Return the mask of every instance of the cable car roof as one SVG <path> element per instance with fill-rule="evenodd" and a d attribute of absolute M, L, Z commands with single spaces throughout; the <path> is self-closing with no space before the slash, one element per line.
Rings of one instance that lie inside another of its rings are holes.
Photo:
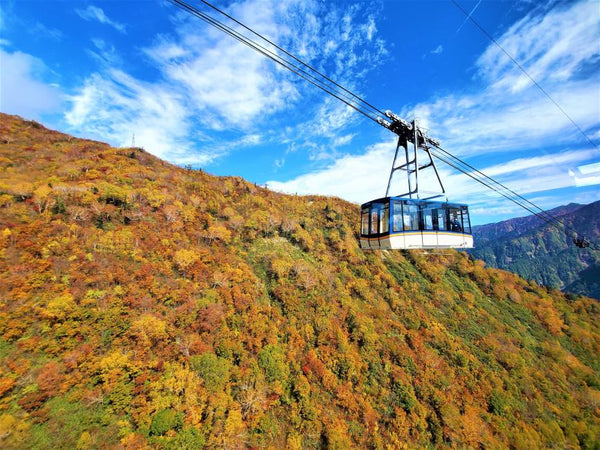
<path fill-rule="evenodd" d="M 366 206 L 370 205 L 374 203 L 385 203 L 391 200 L 395 200 L 404 201 L 408 203 L 421 205 L 424 204 L 443 204 L 449 207 L 468 207 L 468 205 L 461 203 L 450 202 L 441 200 L 423 199 L 418 199 L 406 197 L 398 196 L 390 196 L 368 201 L 362 204 L 361 206 Z"/>

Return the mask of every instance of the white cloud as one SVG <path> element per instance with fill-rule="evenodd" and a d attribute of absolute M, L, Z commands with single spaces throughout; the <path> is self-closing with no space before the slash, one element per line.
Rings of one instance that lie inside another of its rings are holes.
<path fill-rule="evenodd" d="M 430 52 L 432 54 L 439 54 L 443 53 L 443 47 L 440 43 L 435 49 Z"/>
<path fill-rule="evenodd" d="M 366 154 L 353 156 L 347 155 L 339 158 L 327 168 L 300 176 L 288 182 L 270 181 L 266 184 L 273 190 L 289 193 L 330 195 L 340 197 L 353 202 L 360 203 L 376 198 L 384 196 L 387 179 L 391 166 L 395 144 L 392 140 L 374 145 L 368 148 Z"/>
<path fill-rule="evenodd" d="M 345 134 L 347 135 L 342 135 L 338 137 L 337 136 L 333 142 L 333 145 L 336 147 L 348 145 L 356 135 L 357 134 Z"/>
<path fill-rule="evenodd" d="M 216 128 L 221 128 L 217 121 L 246 129 L 251 128 L 252 122 L 257 116 L 267 115 L 283 108 L 288 100 L 297 96 L 291 83 L 276 79 L 276 74 L 264 58 L 238 43 L 221 41 L 215 47 L 211 48 L 192 60 L 164 67 L 166 74 L 170 80 L 175 81 L 187 91 L 197 108 L 206 112 L 212 120 L 208 124 Z"/>
<path fill-rule="evenodd" d="M 584 1 L 558 6 L 543 16 L 528 15 L 510 27 L 498 41 L 499 45 L 525 69 L 533 79 L 542 84 L 551 84 L 570 80 L 581 67 L 582 63 L 598 56 L 599 50 L 597 44 L 600 40 L 600 28 L 598 24 L 600 17 L 600 10 L 596 1 Z M 477 61 L 477 66 L 482 77 L 488 80 L 493 88 L 497 90 L 508 89 L 516 93 L 530 86 L 531 82 L 498 46 L 490 45 Z"/>
<path fill-rule="evenodd" d="M 130 146 L 135 135 L 135 145 L 169 161 L 182 165 L 203 166 L 232 150 L 259 144 L 263 138 L 258 134 L 245 134 L 240 138 L 225 142 L 217 142 L 194 129 L 193 113 L 186 99 L 173 87 L 140 81 L 117 69 L 110 69 L 105 73 L 92 75 L 70 100 L 72 107 L 65 115 L 66 121 L 73 130 L 84 130 L 87 134 L 119 146 Z"/>
<path fill-rule="evenodd" d="M 189 161 L 205 164 L 227 153 L 234 145 L 249 146 L 264 142 L 265 136 L 273 142 L 284 142 L 286 134 L 302 134 L 303 148 L 314 149 L 311 158 L 331 158 L 330 148 L 347 144 L 352 138 L 348 131 L 341 139 L 338 132 L 357 120 L 355 114 L 287 71 L 229 36 L 186 14 L 180 13 L 172 17 L 177 34 L 156 36 L 154 44 L 142 49 L 159 75 L 154 82 L 142 82 L 115 68 L 120 65 L 120 59 L 109 43 L 96 39 L 91 55 L 102 63 L 98 72 L 90 76 L 71 98 L 71 108 L 66 117 L 74 132 L 88 132 L 116 143 L 130 143 L 132 132 L 136 137 L 136 143 L 161 156 L 176 162 Z M 313 0 L 248 0 L 232 4 L 229 13 L 294 54 L 300 55 L 309 62 L 314 58 L 324 65 L 321 71 L 332 67 L 349 78 L 362 76 L 366 67 L 375 67 L 385 48 L 377 39 L 373 19 L 357 7 L 345 12 L 345 20 L 340 22 L 341 9 L 323 5 Z M 303 109 L 308 95 L 315 113 L 304 114 L 311 119 L 300 120 L 296 101 L 302 100 Z M 357 51 L 365 38 L 375 44 L 375 52 Z M 88 8 L 84 15 L 103 21 L 100 11 Z M 336 51 L 326 53 L 324 42 L 336 42 Z M 148 108 L 145 104 L 150 98 L 156 101 Z M 264 135 L 265 126 L 272 131 Z M 155 136 L 155 130 L 161 130 L 160 136 Z M 345 41 L 337 40 L 343 33 Z M 320 99 L 315 105 L 314 98 Z"/>
<path fill-rule="evenodd" d="M 436 98 L 404 109 L 400 114 L 407 117 L 416 116 L 422 125 L 433 130 L 433 135 L 441 140 L 445 148 L 463 155 L 536 148 L 553 145 L 588 141 L 574 126 L 570 118 L 591 136 L 600 124 L 600 90 L 598 86 L 598 60 L 600 36 L 600 11 L 596 2 L 581 1 L 564 6 L 560 5 L 543 15 L 537 16 L 528 15 L 507 30 L 498 41 L 525 69 L 566 113 L 568 118 L 534 85 L 496 45 L 490 44 L 486 50 L 476 61 L 477 80 L 484 82 L 481 87 L 466 94 L 454 94 Z M 586 74 L 585 67 L 593 72 Z"/>
<path fill-rule="evenodd" d="M 567 117 L 533 87 L 527 91 L 512 95 L 506 92 L 494 92 L 486 89 L 476 94 L 462 96 L 452 95 L 437 99 L 429 103 L 422 103 L 401 112 L 405 116 L 417 116 L 421 125 L 432 130 L 433 136 L 441 140 L 443 147 L 463 155 L 487 153 L 497 151 L 514 151 L 521 148 L 528 148 L 576 142 L 585 140 Z M 600 93 L 595 80 L 579 80 L 557 84 L 552 90 L 552 96 L 578 125 L 585 130 L 592 129 L 599 125 L 600 113 Z"/>
<path fill-rule="evenodd" d="M 365 154 L 352 156 L 348 155 L 341 157 L 325 168 L 285 182 L 277 181 L 270 181 L 266 184 L 273 190 L 294 194 L 316 194 L 336 196 L 357 203 L 362 203 L 385 195 L 395 144 L 392 140 L 371 146 Z M 542 157 L 518 158 L 502 164 L 479 168 L 482 172 L 494 178 L 509 188 L 544 208 L 557 207 L 557 201 L 571 202 L 570 193 L 557 197 L 539 197 L 544 192 L 576 187 L 582 178 L 589 172 L 586 185 L 600 184 L 600 178 L 594 165 L 589 171 L 577 169 L 580 162 L 589 160 L 596 153 L 591 149 L 563 153 L 549 154 Z M 495 217 L 504 217 L 508 215 L 523 215 L 527 212 L 486 187 L 437 160 L 437 166 L 450 201 L 466 203 L 470 205 L 472 214 L 476 216 Z M 393 179 L 390 195 L 403 195 L 408 189 L 401 172 L 396 172 Z M 432 170 L 422 172 L 419 180 L 421 188 L 425 190 L 435 190 L 437 186 Z M 595 195 L 587 195 L 592 201 L 600 199 L 600 191 Z M 398 157 L 403 158 L 402 148 Z"/>
<path fill-rule="evenodd" d="M 107 17 L 103 10 L 101 8 L 91 5 L 90 4 L 87 8 L 83 9 L 76 9 L 75 12 L 83 19 L 89 21 L 96 21 L 100 23 L 108 25 L 112 27 L 121 33 L 126 34 L 126 26 L 118 22 L 114 21 Z"/>
<path fill-rule="evenodd" d="M 187 111 L 176 93 L 135 79 L 121 71 L 113 69 L 103 76 L 94 75 L 88 79 L 79 92 L 70 99 L 73 107 L 65 116 L 67 123 L 74 129 L 82 129 L 98 138 L 106 139 L 118 145 L 130 145 L 133 134 L 137 146 L 143 147 L 161 157 L 177 162 L 181 156 L 194 151 L 187 139 L 189 124 L 186 119 Z M 198 156 L 199 163 L 206 162 L 207 155 Z"/>
<path fill-rule="evenodd" d="M 486 168 L 485 173 L 491 177 L 515 173 L 526 170 L 537 169 L 550 166 L 563 166 L 566 164 L 572 167 L 580 162 L 587 161 L 597 156 L 597 151 L 593 149 L 585 149 L 581 150 L 561 152 L 557 154 L 546 154 L 542 156 L 538 156 L 526 158 L 519 158 L 500 164 L 492 166 Z"/>
<path fill-rule="evenodd" d="M 62 93 L 58 88 L 45 83 L 42 78 L 42 74 L 47 70 L 43 63 L 38 59 L 30 55 L 19 52 L 10 53 L 0 49 L 0 110 L 6 113 L 17 114 L 27 118 L 39 119 L 43 114 L 57 112 L 62 102 Z"/>

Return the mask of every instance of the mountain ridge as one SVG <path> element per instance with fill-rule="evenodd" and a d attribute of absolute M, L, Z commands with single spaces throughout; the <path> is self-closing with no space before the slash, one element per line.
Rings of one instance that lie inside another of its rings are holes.
<path fill-rule="evenodd" d="M 514 233 L 518 235 L 528 232 L 547 223 L 534 215 L 513 218 L 494 223 L 473 226 L 473 232 L 481 243 L 487 243 L 488 241 L 504 237 L 509 234 Z M 567 205 L 562 205 L 547 211 L 547 214 L 558 219 L 562 216 L 573 213 L 582 207 L 587 206 L 583 204 L 571 203 Z"/>
<path fill-rule="evenodd" d="M 586 295 L 600 300 L 600 253 L 592 248 L 579 248 L 574 245 L 572 230 L 576 230 L 578 234 L 595 243 L 600 242 L 600 200 L 586 205 L 570 204 L 547 211 L 564 225 L 558 229 L 554 224 L 549 224 L 534 216 L 512 219 L 494 224 L 472 227 L 476 246 L 470 253 L 477 258 L 485 261 L 491 266 L 511 271 L 527 279 L 533 279 L 538 283 L 569 292 Z"/>
<path fill-rule="evenodd" d="M 358 247 L 358 206 L 333 197 L 281 195 L 234 177 L 214 177 L 202 171 L 178 168 L 135 148 L 119 149 L 98 142 L 76 139 L 13 116 L 0 115 L 0 444 L 6 448 L 96 447 L 127 448 L 257 448 L 562 447 L 595 448 L 600 431 L 600 308 L 591 298 L 568 296 L 472 260 L 466 253 L 450 250 L 434 254 L 415 252 L 363 252 Z"/>

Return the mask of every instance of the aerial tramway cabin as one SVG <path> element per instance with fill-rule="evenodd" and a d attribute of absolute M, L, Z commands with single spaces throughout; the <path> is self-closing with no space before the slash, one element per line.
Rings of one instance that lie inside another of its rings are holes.
<path fill-rule="evenodd" d="M 367 202 L 361 205 L 360 227 L 360 248 L 365 249 L 432 249 L 455 248 L 473 248 L 473 241 L 468 205 L 435 200 L 445 196 L 445 191 L 431 152 L 431 147 L 439 148 L 439 143 L 425 134 L 424 130 L 418 128 L 415 121 L 409 124 L 390 111 L 386 111 L 385 116 L 392 121 L 381 120 L 378 122 L 399 136 L 385 197 Z M 395 171 L 404 171 L 409 191 L 401 196 L 388 196 Z M 433 191 L 423 191 L 419 183 L 419 173 L 428 169 L 434 173 L 433 183 L 437 182 L 439 190 Z M 396 165 L 400 148 L 404 148 L 405 158 L 404 164 Z M 431 195 L 426 198 L 420 198 L 421 194 Z M 409 143 L 413 143 L 412 150 L 409 150 Z"/>
<path fill-rule="evenodd" d="M 473 248 L 473 242 L 469 215 L 467 205 L 462 204 L 423 200 L 399 197 L 387 197 L 365 203 L 361 207 L 361 226 L 360 245 L 362 249 L 424 249 L 447 248 Z"/>

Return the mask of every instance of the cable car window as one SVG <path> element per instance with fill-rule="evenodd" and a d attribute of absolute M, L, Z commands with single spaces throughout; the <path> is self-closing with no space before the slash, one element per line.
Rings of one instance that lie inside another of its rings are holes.
<path fill-rule="evenodd" d="M 424 230 L 433 230 L 433 211 L 430 209 L 425 209 L 422 211 L 423 219 Z"/>
<path fill-rule="evenodd" d="M 448 214 L 449 218 L 448 229 L 450 231 L 458 232 L 462 232 L 462 216 L 459 209 L 454 207 L 448 209 Z"/>
<path fill-rule="evenodd" d="M 389 203 L 384 205 L 383 210 L 381 215 L 380 213 L 380 228 L 379 226 L 380 233 L 389 233 Z"/>
<path fill-rule="evenodd" d="M 369 234 L 369 209 L 367 208 L 363 208 L 361 214 L 361 234 L 365 235 Z"/>
<path fill-rule="evenodd" d="M 370 217 L 371 217 L 370 224 L 370 234 L 377 234 L 378 230 L 377 231 L 378 221 L 378 215 L 379 217 L 378 210 L 376 206 L 377 205 L 373 205 L 371 210 Z"/>
<path fill-rule="evenodd" d="M 403 214 L 404 230 L 419 230 L 419 211 L 417 205 L 405 204 L 403 207 Z"/>
<path fill-rule="evenodd" d="M 437 220 L 437 228 L 435 229 L 442 230 L 446 230 L 446 226 L 445 213 L 444 209 L 438 209 L 436 210 Z"/>
<path fill-rule="evenodd" d="M 394 232 L 398 232 L 403 230 L 402 219 L 402 203 L 399 201 L 393 201 L 392 206 L 392 226 Z"/>
<path fill-rule="evenodd" d="M 370 216 L 370 234 L 379 234 L 381 229 L 380 220 L 383 214 L 383 204 L 377 203 L 371 205 Z"/>
<path fill-rule="evenodd" d="M 469 213 L 467 207 L 463 206 L 462 208 L 463 228 L 464 232 L 471 234 L 471 230 Z"/>

